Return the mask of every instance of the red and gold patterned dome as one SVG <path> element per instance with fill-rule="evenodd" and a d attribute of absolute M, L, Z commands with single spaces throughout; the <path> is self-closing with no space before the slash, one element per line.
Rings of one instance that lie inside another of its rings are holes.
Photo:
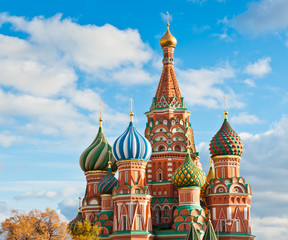
<path fill-rule="evenodd" d="M 234 155 L 241 156 L 243 151 L 243 147 L 244 145 L 241 139 L 238 135 L 232 128 L 229 123 L 227 119 L 227 110 L 223 113 L 225 114 L 225 118 L 223 123 L 220 129 L 211 140 L 209 149 L 210 151 L 211 157 L 223 155 Z"/>

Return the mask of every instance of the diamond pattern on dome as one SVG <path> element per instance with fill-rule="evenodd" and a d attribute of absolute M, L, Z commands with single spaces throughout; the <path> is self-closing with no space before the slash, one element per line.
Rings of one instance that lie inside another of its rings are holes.
<path fill-rule="evenodd" d="M 232 128 L 229 123 L 227 119 L 224 119 L 224 121 L 220 129 L 211 140 L 209 149 L 210 151 L 211 157 L 222 155 L 236 155 L 241 156 L 243 151 L 243 147 L 244 145 L 241 139 L 237 134 Z"/>
<path fill-rule="evenodd" d="M 172 179 L 173 184 L 178 188 L 185 187 L 195 186 L 202 187 L 205 182 L 206 176 L 205 178 L 205 173 L 199 168 L 196 165 L 191 158 L 190 154 L 188 153 L 184 162 L 179 168 L 177 168 L 173 174 Z"/>

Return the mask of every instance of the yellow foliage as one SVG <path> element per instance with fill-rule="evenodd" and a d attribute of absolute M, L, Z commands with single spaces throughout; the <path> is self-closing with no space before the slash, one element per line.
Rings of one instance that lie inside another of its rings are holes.
<path fill-rule="evenodd" d="M 60 221 L 58 216 L 54 210 L 47 208 L 44 212 L 36 209 L 31 211 L 27 213 L 19 212 L 17 210 L 13 210 L 13 216 L 4 220 L 0 226 L 0 236 L 5 236 L 6 240 L 18 239 L 25 240 L 63 240 L 70 239 L 66 229 L 66 223 Z"/>
<path fill-rule="evenodd" d="M 90 222 L 86 220 L 82 223 L 83 222 L 77 222 L 75 227 L 73 231 L 69 233 L 72 235 L 73 240 L 98 240 L 100 239 L 99 236 L 101 229 L 101 227 L 94 225 L 96 226 L 92 226 Z"/>

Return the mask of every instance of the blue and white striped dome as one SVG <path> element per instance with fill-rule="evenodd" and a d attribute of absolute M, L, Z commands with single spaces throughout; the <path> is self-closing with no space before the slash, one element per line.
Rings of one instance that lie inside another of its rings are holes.
<path fill-rule="evenodd" d="M 123 134 L 119 137 L 118 137 L 114 143 L 112 151 L 113 155 L 116 160 L 116 161 L 125 160 L 129 160 L 134 159 L 148 161 L 151 155 L 152 151 L 152 150 L 151 146 L 149 142 L 144 136 L 139 133 L 137 129 L 133 126 L 133 122 L 131 121 L 128 127 Z"/>

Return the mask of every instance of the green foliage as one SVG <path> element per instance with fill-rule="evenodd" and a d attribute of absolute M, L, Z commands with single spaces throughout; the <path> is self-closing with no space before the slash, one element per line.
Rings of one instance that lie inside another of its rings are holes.
<path fill-rule="evenodd" d="M 70 233 L 73 239 L 74 240 L 98 240 L 100 239 L 99 236 L 101 229 L 101 227 L 94 225 L 96 226 L 92 226 L 90 222 L 86 220 L 85 219 L 84 223 L 80 222 L 77 222 L 75 228 L 71 231 L 70 229 Z"/>

